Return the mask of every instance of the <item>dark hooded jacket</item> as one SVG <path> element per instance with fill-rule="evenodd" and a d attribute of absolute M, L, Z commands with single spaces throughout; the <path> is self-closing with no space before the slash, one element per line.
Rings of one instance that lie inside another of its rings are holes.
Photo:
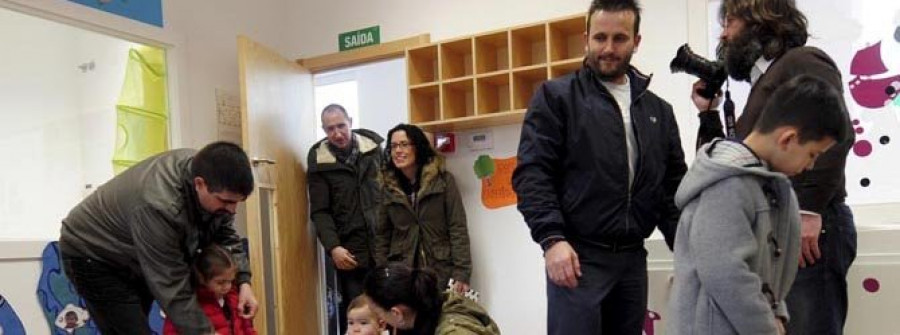
<path fill-rule="evenodd" d="M 392 171 L 384 171 L 382 175 L 384 182 L 384 203 L 380 210 L 376 237 L 376 262 L 380 265 L 390 262 L 400 262 L 412 267 L 429 267 L 437 273 L 439 286 L 444 287 L 450 278 L 469 283 L 471 272 L 471 263 L 469 239 L 465 212 L 460 194 L 452 174 L 444 169 L 443 157 L 437 156 L 422 168 L 420 187 L 413 204 L 400 187 L 399 181 Z"/>
<path fill-rule="evenodd" d="M 329 148 L 326 138 L 313 145 L 309 152 L 307 173 L 311 218 L 317 229 L 318 236 L 325 250 L 330 252 L 334 247 L 343 246 L 355 256 L 359 267 L 364 269 L 372 266 L 372 257 L 374 249 L 373 237 L 377 207 L 380 196 L 380 188 L 377 177 L 381 164 L 382 151 L 380 145 L 384 139 L 374 132 L 366 129 L 356 129 L 352 131 L 358 155 L 352 163 L 341 161 Z"/>

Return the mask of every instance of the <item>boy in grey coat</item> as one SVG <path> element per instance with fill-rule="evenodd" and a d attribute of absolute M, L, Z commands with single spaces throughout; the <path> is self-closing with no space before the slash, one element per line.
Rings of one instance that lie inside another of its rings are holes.
<path fill-rule="evenodd" d="M 702 147 L 697 153 L 697 158 L 680 185 L 676 195 L 676 205 L 683 210 L 675 238 L 675 275 L 667 328 L 669 334 L 782 334 L 790 315 L 783 302 L 796 275 L 800 246 L 799 206 L 788 177 L 810 169 L 819 155 L 851 135 L 847 130 L 848 116 L 840 93 L 825 81 L 815 76 L 803 75 L 795 78 L 776 90 L 750 134 L 742 141 L 718 139 Z"/>

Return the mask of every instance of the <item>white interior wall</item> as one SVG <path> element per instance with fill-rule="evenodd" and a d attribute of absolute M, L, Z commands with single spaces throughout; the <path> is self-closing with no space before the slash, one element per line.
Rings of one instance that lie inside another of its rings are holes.
<path fill-rule="evenodd" d="M 135 44 L 121 39 L 73 28 L 69 28 L 75 31 L 75 51 L 71 56 L 69 64 L 76 77 L 75 89 L 79 91 L 79 141 L 81 145 L 82 162 L 80 167 L 82 194 L 86 194 L 111 178 L 114 174 L 111 161 L 115 150 L 116 132 L 116 105 L 123 85 L 128 59 L 128 52 Z M 93 69 L 82 72 L 77 66 L 93 63 Z"/>
<path fill-rule="evenodd" d="M 185 66 L 179 70 L 188 72 L 186 80 L 181 81 L 181 93 L 187 96 L 189 101 L 182 111 L 187 123 L 183 133 L 185 137 L 182 146 L 199 148 L 217 138 L 217 117 L 215 107 L 215 89 L 222 89 L 235 95 L 240 95 L 240 90 L 237 59 L 237 35 L 244 35 L 275 50 L 283 50 L 284 41 L 295 34 L 284 28 L 284 23 L 287 19 L 285 0 L 268 0 L 248 1 L 236 0 L 214 1 L 192 1 L 164 0 L 165 29 L 183 37 L 185 41 L 180 45 L 183 49 Z"/>
<path fill-rule="evenodd" d="M 223 89 L 236 95 L 240 94 L 237 61 L 236 35 L 245 35 L 276 50 L 284 50 L 286 38 L 293 38 L 294 33 L 284 29 L 284 23 L 288 20 L 286 0 L 262 0 L 250 2 L 238 0 L 224 0 L 216 2 L 163 0 L 164 28 L 159 28 L 66 1 L 46 0 L 0 0 L 0 6 L 124 38 L 133 41 L 167 48 L 171 85 L 170 92 L 171 106 L 174 113 L 172 138 L 174 147 L 200 147 L 216 139 L 215 89 Z"/>
<path fill-rule="evenodd" d="M 17 46 L 0 54 L 0 64 L 4 64 L 0 70 L 0 91 L 8 98 L 0 99 L 0 122 L 4 131 L 0 139 L 0 151 L 6 157 L 0 182 L 0 230 L 0 238 L 9 239 L 34 238 L 55 238 L 59 220 L 67 211 L 64 204 L 76 202 L 81 196 L 80 186 L 70 180 L 80 180 L 81 149 L 79 128 L 69 126 L 77 122 L 80 112 L 80 97 L 77 89 L 78 77 L 74 61 L 67 61 L 65 57 L 73 52 L 75 34 L 63 25 L 44 25 L 30 17 L 7 11 L 0 11 L 0 41 L 0 45 Z M 16 30 L 29 32 L 26 34 L 9 34 Z M 53 185 L 52 191 L 43 188 Z M 33 188 L 40 184 L 40 190 Z"/>
<path fill-rule="evenodd" d="M 396 58 L 363 65 L 356 68 L 360 104 L 358 124 L 376 132 L 383 137 L 387 135 L 388 130 L 402 122 L 408 122 L 408 104 L 405 98 L 406 94 L 406 65 L 405 58 Z M 386 138 L 385 143 L 389 142 Z M 400 99 L 396 97 L 405 97 Z"/>

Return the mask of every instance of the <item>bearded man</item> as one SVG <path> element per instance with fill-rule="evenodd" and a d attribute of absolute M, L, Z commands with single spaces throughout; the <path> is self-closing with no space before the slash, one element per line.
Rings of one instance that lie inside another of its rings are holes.
<path fill-rule="evenodd" d="M 841 334 L 846 318 L 848 306 L 846 276 L 856 254 L 856 233 L 852 213 L 846 204 L 845 175 L 846 156 L 855 140 L 852 135 L 848 140 L 836 144 L 819 158 L 813 168 L 792 178 L 792 184 L 799 201 L 801 221 L 801 252 L 798 275 L 786 300 L 789 317 L 787 321 L 787 334 Z M 796 8 L 794 0 L 724 0 L 719 10 L 719 19 L 724 24 L 717 53 L 730 77 L 736 80 L 750 82 L 752 87 L 743 112 L 735 124 L 736 136 L 741 140 L 750 133 L 775 89 L 792 78 L 802 75 L 817 75 L 843 93 L 842 77 L 833 60 L 823 50 L 805 45 L 808 37 L 806 16 Z M 692 99 L 700 112 L 701 130 L 717 129 L 718 136 L 722 136 L 722 126 L 718 111 L 706 109 L 719 104 L 697 94 L 697 90 L 705 87 L 705 83 L 699 80 L 693 87 Z"/>
<path fill-rule="evenodd" d="M 672 198 L 686 170 L 678 129 L 671 105 L 648 90 L 650 79 L 629 64 L 640 43 L 640 9 L 634 0 L 594 0 L 588 11 L 584 66 L 575 73 L 543 83 L 533 97 L 523 123 L 513 184 L 519 200 L 518 207 L 530 229 L 533 240 L 544 250 L 547 280 L 548 316 L 548 334 L 641 334 L 647 306 L 647 278 L 645 240 L 658 226 L 671 247 L 679 214 Z"/>

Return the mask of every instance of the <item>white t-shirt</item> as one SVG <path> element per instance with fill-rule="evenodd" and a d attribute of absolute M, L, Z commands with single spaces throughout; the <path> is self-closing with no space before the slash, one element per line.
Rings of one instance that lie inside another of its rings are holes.
<path fill-rule="evenodd" d="M 624 84 L 618 84 L 611 82 L 601 81 L 614 98 L 622 114 L 626 139 L 627 154 L 629 171 L 628 178 L 630 188 L 633 182 L 634 176 L 637 144 L 632 123 L 630 108 L 631 104 L 631 92 L 630 81 L 626 75 Z"/>

